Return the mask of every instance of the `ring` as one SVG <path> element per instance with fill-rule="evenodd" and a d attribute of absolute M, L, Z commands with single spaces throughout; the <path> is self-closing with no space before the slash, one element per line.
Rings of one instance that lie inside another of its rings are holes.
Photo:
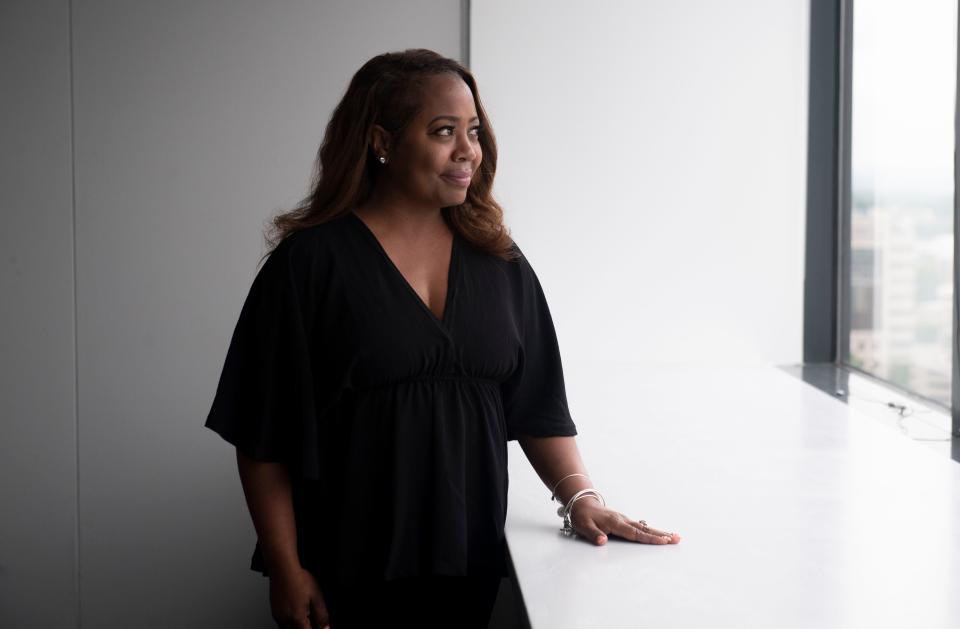
<path fill-rule="evenodd" d="M 643 520 L 641 520 L 638 522 L 641 530 L 646 530 L 647 528 L 647 523 Z"/>

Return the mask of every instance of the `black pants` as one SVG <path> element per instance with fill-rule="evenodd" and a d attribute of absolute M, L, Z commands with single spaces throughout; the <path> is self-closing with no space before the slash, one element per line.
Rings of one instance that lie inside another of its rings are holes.
<path fill-rule="evenodd" d="M 501 580 L 500 576 L 427 576 L 402 578 L 385 582 L 347 587 L 329 584 L 323 589 L 330 618 L 330 629 L 367 629 L 392 627 L 487 629 Z"/>

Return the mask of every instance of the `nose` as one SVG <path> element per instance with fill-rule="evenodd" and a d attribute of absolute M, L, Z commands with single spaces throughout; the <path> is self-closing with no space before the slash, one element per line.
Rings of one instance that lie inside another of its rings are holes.
<path fill-rule="evenodd" d="M 457 142 L 454 154 L 454 161 L 465 161 L 469 162 L 475 160 L 477 155 L 477 148 L 474 143 L 475 139 L 470 136 L 469 132 L 465 131 L 457 134 Z"/>

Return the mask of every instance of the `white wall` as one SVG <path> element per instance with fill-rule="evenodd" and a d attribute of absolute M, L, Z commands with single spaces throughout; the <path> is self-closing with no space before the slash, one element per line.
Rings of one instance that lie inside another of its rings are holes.
<path fill-rule="evenodd" d="M 478 0 L 472 4 L 471 62 L 498 138 L 500 159 L 495 192 L 504 205 L 515 237 L 535 265 L 550 301 L 566 363 L 571 368 L 599 363 L 685 364 L 696 363 L 777 364 L 801 361 L 809 2 L 805 0 L 727 0 L 560 2 L 544 0 Z"/>

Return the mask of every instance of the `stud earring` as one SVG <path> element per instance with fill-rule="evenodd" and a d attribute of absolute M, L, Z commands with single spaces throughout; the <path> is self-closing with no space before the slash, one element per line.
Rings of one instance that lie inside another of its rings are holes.
<path fill-rule="evenodd" d="M 387 162 L 387 158 L 384 156 L 380 156 L 379 158 L 379 162 L 382 164 L 384 164 Z"/>

